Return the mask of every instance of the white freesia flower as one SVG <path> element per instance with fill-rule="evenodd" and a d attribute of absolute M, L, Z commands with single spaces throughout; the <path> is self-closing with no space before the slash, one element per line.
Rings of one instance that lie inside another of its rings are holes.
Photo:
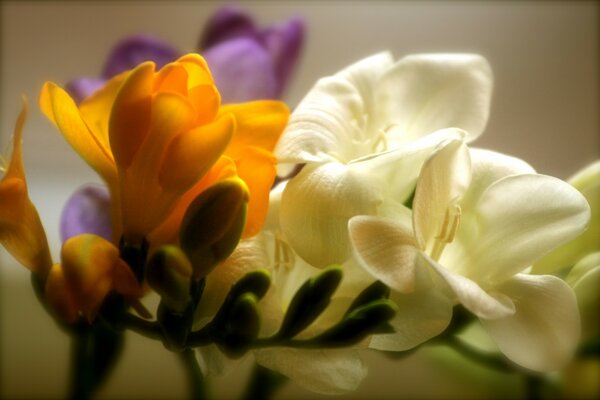
<path fill-rule="evenodd" d="M 422 163 L 433 148 L 445 139 L 460 137 L 469 142 L 479 136 L 487 123 L 492 87 L 492 75 L 487 61 L 480 56 L 471 54 L 435 54 L 411 55 L 394 62 L 390 53 L 380 53 L 354 64 L 334 75 L 320 79 L 293 112 L 275 152 L 281 164 L 306 164 L 304 168 L 287 186 L 281 205 L 281 223 L 284 234 L 297 253 L 309 263 L 320 268 L 345 261 L 351 253 L 347 232 L 347 222 L 353 215 L 372 214 L 390 205 L 385 200 L 391 198 L 400 203 L 410 196 Z"/>
<path fill-rule="evenodd" d="M 536 174 L 527 164 L 514 158 L 483 150 L 468 150 L 462 141 L 452 140 L 440 147 L 424 164 L 417 185 L 413 203 L 412 226 L 401 216 L 396 220 L 370 216 L 360 216 L 351 219 L 349 224 L 350 236 L 357 255 L 363 267 L 398 293 L 395 299 L 406 314 L 411 314 L 411 307 L 402 307 L 403 303 L 418 303 L 423 299 L 434 305 L 444 303 L 443 298 L 426 299 L 433 286 L 447 295 L 449 304 L 460 303 L 477 317 L 504 354 L 515 362 L 527 368 L 542 371 L 557 369 L 570 359 L 578 341 L 580 328 L 578 310 L 572 289 L 562 279 L 547 275 L 530 275 L 521 273 L 544 255 L 583 232 L 590 217 L 589 207 L 584 197 L 568 184 L 556 178 Z M 372 346 L 381 349 L 402 350 L 412 343 L 403 342 L 403 329 L 413 329 L 396 323 L 399 334 L 373 340 Z M 412 317 L 406 315 L 402 318 L 419 319 L 420 308 L 416 307 Z M 421 334 L 426 339 L 433 333 L 426 330 Z"/>

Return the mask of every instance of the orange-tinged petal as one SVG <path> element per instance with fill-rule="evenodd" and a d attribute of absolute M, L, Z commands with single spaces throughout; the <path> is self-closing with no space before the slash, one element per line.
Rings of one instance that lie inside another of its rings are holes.
<path fill-rule="evenodd" d="M 204 84 L 206 85 L 198 85 L 189 89 L 188 96 L 196 109 L 197 115 L 196 124 L 205 124 L 210 122 L 215 119 L 219 110 L 220 100 L 220 95 L 217 89 L 214 85 Z"/>
<path fill-rule="evenodd" d="M 119 250 L 111 243 L 102 237 L 91 234 L 84 234 L 70 238 L 64 242 L 61 252 L 62 269 L 66 283 L 73 297 L 76 308 L 84 314 L 89 320 L 93 320 L 99 308 L 110 290 L 115 290 L 124 295 L 135 296 L 141 294 L 141 290 L 128 266 L 119 256 Z"/>
<path fill-rule="evenodd" d="M 109 148 L 104 145 L 100 134 L 93 131 L 88 127 L 75 103 L 69 95 L 61 88 L 51 82 L 46 82 L 42 88 L 39 100 L 40 107 L 42 111 L 57 127 L 67 141 L 82 158 L 105 179 L 108 184 L 116 181 L 116 172 L 111 152 Z"/>
<path fill-rule="evenodd" d="M 32 271 L 40 274 L 44 280 L 52 265 L 51 258 L 45 233 L 36 209 L 28 197 L 27 187 L 22 158 L 22 133 L 27 113 L 27 104 L 24 100 L 23 106 L 16 123 L 13 141 L 13 153 L 10 162 L 0 183 L 0 243 L 22 264 Z"/>
<path fill-rule="evenodd" d="M 109 80 L 104 86 L 83 100 L 79 107 L 80 112 L 83 119 L 98 141 L 103 150 L 109 155 L 112 161 L 112 151 L 110 147 L 108 127 L 110 114 L 113 104 L 120 88 L 130 72 L 126 71 Z"/>
<path fill-rule="evenodd" d="M 273 150 L 288 121 L 289 115 L 289 109 L 283 102 L 266 100 L 237 104 L 231 104 L 220 106 L 219 114 L 232 113 L 236 119 L 236 131 L 231 143 L 227 149 L 226 154 L 236 159 L 242 157 L 244 152 L 247 147 L 258 147 L 269 151 Z"/>
<path fill-rule="evenodd" d="M 259 232 L 266 218 L 269 204 L 269 194 L 275 178 L 276 172 L 276 158 L 269 152 L 259 148 L 248 148 L 240 159 L 236 160 L 237 170 L 238 175 L 246 184 L 250 192 L 249 199 L 246 223 L 242 238 L 251 237 Z"/>
<path fill-rule="evenodd" d="M 159 70 L 154 79 L 154 91 L 165 91 L 178 93 L 182 95 L 187 95 L 188 89 L 187 85 L 188 75 L 187 70 L 181 65 L 177 63 L 169 63 Z"/>
<path fill-rule="evenodd" d="M 207 64 L 203 57 L 195 53 L 189 53 L 179 58 L 176 62 L 181 64 L 188 72 L 188 90 L 199 85 L 214 85 L 214 81 Z"/>
<path fill-rule="evenodd" d="M 235 121 L 231 115 L 226 115 L 210 124 L 201 126 L 175 137 L 168 147 L 159 172 L 159 179 L 162 187 L 166 190 L 178 190 L 185 191 L 201 178 L 219 158 L 226 148 L 233 134 L 235 127 Z"/>
<path fill-rule="evenodd" d="M 174 137 L 192 128 L 195 115 L 193 107 L 186 98 L 176 93 L 163 92 L 152 96 L 152 113 L 148 136 L 148 140 L 144 141 L 128 170 L 122 171 L 121 178 L 122 213 L 124 220 L 124 233 L 131 238 L 145 235 L 164 219 L 173 206 L 174 196 L 179 194 L 187 188 L 176 188 L 180 191 L 176 193 L 163 193 L 159 181 L 159 173 L 164 155 Z"/>
<path fill-rule="evenodd" d="M 109 133 L 110 145 L 116 162 L 119 167 L 125 169 L 130 165 L 135 155 L 147 136 L 150 124 L 154 71 L 155 64 L 151 62 L 145 62 L 137 67 L 130 73 L 117 94 L 112 109 L 109 122 Z"/>
<path fill-rule="evenodd" d="M 71 323 L 76 321 L 78 314 L 77 303 L 65 278 L 61 264 L 55 264 L 51 268 L 46 281 L 45 292 L 46 301 L 56 314 L 64 320 Z"/>
<path fill-rule="evenodd" d="M 187 209 L 193 200 L 203 191 L 217 182 L 237 176 L 237 169 L 234 161 L 230 158 L 222 155 L 206 174 L 191 188 L 180 197 L 176 205 L 169 215 L 158 228 L 154 230 L 150 236 L 150 242 L 154 248 L 164 244 L 174 244 L 178 242 L 178 234 L 182 219 Z"/>

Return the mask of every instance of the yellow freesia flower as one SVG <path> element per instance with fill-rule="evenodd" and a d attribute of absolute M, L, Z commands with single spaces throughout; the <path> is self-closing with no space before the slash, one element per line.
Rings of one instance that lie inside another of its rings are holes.
<path fill-rule="evenodd" d="M 28 197 L 27 185 L 22 158 L 22 132 L 28 109 L 27 102 L 24 100 L 22 109 L 16 123 L 13 140 L 13 151 L 10 161 L 0 182 L 0 243 L 23 265 L 44 278 L 48 273 L 52 265 L 51 258 L 45 233 L 36 209 Z"/>
<path fill-rule="evenodd" d="M 196 54 L 189 54 L 155 72 L 153 62 L 143 63 L 133 70 L 114 77 L 103 89 L 87 99 L 78 107 L 64 90 L 51 82 L 45 83 L 40 96 L 40 105 L 44 113 L 59 129 L 74 149 L 96 170 L 109 186 L 114 205 L 113 218 L 115 241 L 122 235 L 131 243 L 139 242 L 162 224 L 155 238 L 168 238 L 176 230 L 186 207 L 193 198 L 205 188 L 216 182 L 225 165 L 229 164 L 227 176 L 236 175 L 245 181 L 251 194 L 247 230 L 256 233 L 264 219 L 268 202 L 268 191 L 274 178 L 275 159 L 271 153 L 287 120 L 289 112 L 284 104 L 276 101 L 261 101 L 220 107 L 220 97 L 210 72 L 203 58 Z M 166 221 L 171 213 L 175 214 Z"/>

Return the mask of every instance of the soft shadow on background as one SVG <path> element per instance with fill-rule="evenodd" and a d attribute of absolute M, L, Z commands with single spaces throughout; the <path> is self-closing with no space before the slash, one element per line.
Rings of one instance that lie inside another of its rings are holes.
<path fill-rule="evenodd" d="M 525 159 L 541 173 L 565 178 L 599 156 L 598 87 L 598 2 L 411 2 L 337 1 L 303 2 L 246 1 L 239 3 L 265 25 L 297 14 L 305 18 L 308 34 L 304 54 L 285 99 L 292 108 L 320 76 L 330 75 L 362 57 L 388 49 L 398 58 L 409 53 L 432 52 L 477 52 L 487 57 L 495 75 L 495 87 L 489 126 L 474 146 L 494 149 Z M 2 154 L 9 155 L 9 143 L 23 94 L 29 98 L 31 111 L 25 130 L 24 151 L 31 198 L 38 208 L 47 231 L 54 259 L 59 259 L 58 218 L 62 205 L 70 193 L 83 183 L 100 181 L 39 112 L 36 100 L 43 81 L 52 80 L 62 85 L 75 76 L 97 76 L 112 45 L 126 34 L 152 33 L 184 51 L 193 51 L 204 23 L 222 2 L 141 2 L 1 2 L 1 6 L 1 69 L 0 138 Z M 68 362 L 68 339 L 42 310 L 30 288 L 28 274 L 2 248 L 0 256 L 0 398 L 62 398 L 66 393 Z M 343 398 L 499 398 L 520 396 L 521 384 L 516 377 L 504 374 L 481 374 L 456 360 L 454 355 L 428 349 L 406 359 L 394 360 L 379 354 L 365 354 L 371 372 L 357 391 Z M 131 334 L 122 361 L 101 394 L 101 398 L 185 398 L 186 386 L 176 358 L 158 344 Z M 214 381 L 213 392 L 222 397 L 232 397 L 242 389 L 248 368 L 239 368 L 230 375 Z M 290 383 L 281 393 L 282 398 L 320 398 Z"/>

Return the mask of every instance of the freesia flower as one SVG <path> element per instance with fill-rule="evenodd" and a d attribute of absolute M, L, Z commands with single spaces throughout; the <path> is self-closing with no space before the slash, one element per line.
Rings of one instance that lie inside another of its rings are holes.
<path fill-rule="evenodd" d="M 164 223 L 174 210 L 181 216 L 174 220 L 177 224 L 185 210 L 180 201 L 189 204 L 195 194 L 219 180 L 237 174 L 243 177 L 252 193 L 250 208 L 258 211 L 251 213 L 249 228 L 256 230 L 266 212 L 266 195 L 260 195 L 260 188 L 268 187 L 274 179 L 274 158 L 270 153 L 287 119 L 288 111 L 282 103 L 271 101 L 257 102 L 220 107 L 220 98 L 206 63 L 199 55 L 189 54 L 155 72 L 153 62 L 144 63 L 130 72 L 125 72 L 115 77 L 102 89 L 87 99 L 78 107 L 63 89 L 52 83 L 45 84 L 40 97 L 40 104 L 43 111 L 80 155 L 103 177 L 111 192 L 112 206 L 113 240 L 123 235 L 133 243 L 138 242 Z M 254 167 L 261 167 L 265 174 L 258 176 L 249 172 Z M 176 231 L 172 223 L 168 232 Z"/>
<path fill-rule="evenodd" d="M 386 197 L 401 203 L 411 195 L 422 163 L 436 145 L 448 138 L 464 138 L 469 142 L 480 135 L 487 122 L 493 78 L 487 61 L 476 54 L 435 54 L 411 55 L 394 62 L 390 53 L 380 53 L 360 61 L 334 75 L 320 79 L 297 107 L 276 149 L 281 164 L 306 164 L 300 173 L 289 182 L 283 194 L 281 209 L 281 223 L 283 232 L 296 252 L 310 264 L 319 267 L 344 262 L 351 254 L 346 222 L 354 215 L 372 214 L 389 205 L 384 202 Z"/>
<path fill-rule="evenodd" d="M 412 218 L 407 221 L 402 215 L 395 219 L 360 215 L 350 220 L 349 231 L 356 254 L 365 269 L 396 291 L 395 299 L 406 315 L 400 318 L 419 318 L 410 307 L 403 307 L 403 303 L 419 302 L 425 292 L 433 288 L 447 296 L 449 304 L 460 303 L 477 317 L 504 354 L 513 361 L 529 369 L 544 371 L 558 369 L 570 359 L 579 339 L 579 315 L 573 290 L 562 280 L 551 275 L 530 275 L 523 272 L 546 253 L 582 233 L 586 228 L 590 215 L 589 207 L 584 197 L 569 185 L 558 179 L 533 173 L 531 167 L 519 160 L 488 151 L 478 150 L 469 151 L 461 141 L 452 140 L 440 147 L 425 163 L 420 174 L 412 206 Z M 378 349 L 401 350 L 413 344 L 404 340 L 401 325 L 395 324 L 399 335 L 389 335 L 374 340 L 371 345 Z M 424 331 L 425 340 L 435 333 Z"/>
<path fill-rule="evenodd" d="M 286 88 L 300 55 L 304 39 L 304 24 L 300 18 L 294 17 L 284 22 L 260 29 L 249 14 L 234 6 L 228 5 L 219 9 L 208 22 L 200 39 L 199 48 L 213 72 L 217 84 L 225 102 L 237 102 L 257 99 L 280 98 Z"/>
<path fill-rule="evenodd" d="M 261 99 L 275 99 L 280 98 L 297 63 L 304 39 L 304 23 L 298 18 L 292 18 L 285 22 L 264 28 L 257 27 L 252 17 L 247 13 L 234 6 L 223 6 L 208 21 L 199 43 L 199 51 L 206 60 L 213 74 L 214 79 L 224 102 L 230 103 Z M 117 43 L 109 55 L 99 78 L 79 78 L 71 81 L 65 86 L 77 104 L 99 89 L 112 77 L 122 72 L 133 68 L 144 61 L 154 61 L 158 69 L 179 57 L 183 54 L 164 40 L 150 35 L 135 35 L 126 38 Z"/>
<path fill-rule="evenodd" d="M 81 311 L 90 321 L 94 318 L 100 305 L 111 289 L 134 298 L 141 294 L 141 290 L 129 266 L 120 259 L 118 249 L 106 240 L 94 235 L 84 235 L 76 236 L 64 244 L 61 255 L 62 263 L 53 266 L 45 233 L 36 209 L 28 197 L 27 186 L 22 159 L 22 133 L 27 111 L 26 102 L 18 118 L 13 139 L 13 155 L 0 184 L 0 243 L 23 265 L 32 271 L 41 283 L 48 303 L 59 316 L 70 322 L 74 321 Z"/>

